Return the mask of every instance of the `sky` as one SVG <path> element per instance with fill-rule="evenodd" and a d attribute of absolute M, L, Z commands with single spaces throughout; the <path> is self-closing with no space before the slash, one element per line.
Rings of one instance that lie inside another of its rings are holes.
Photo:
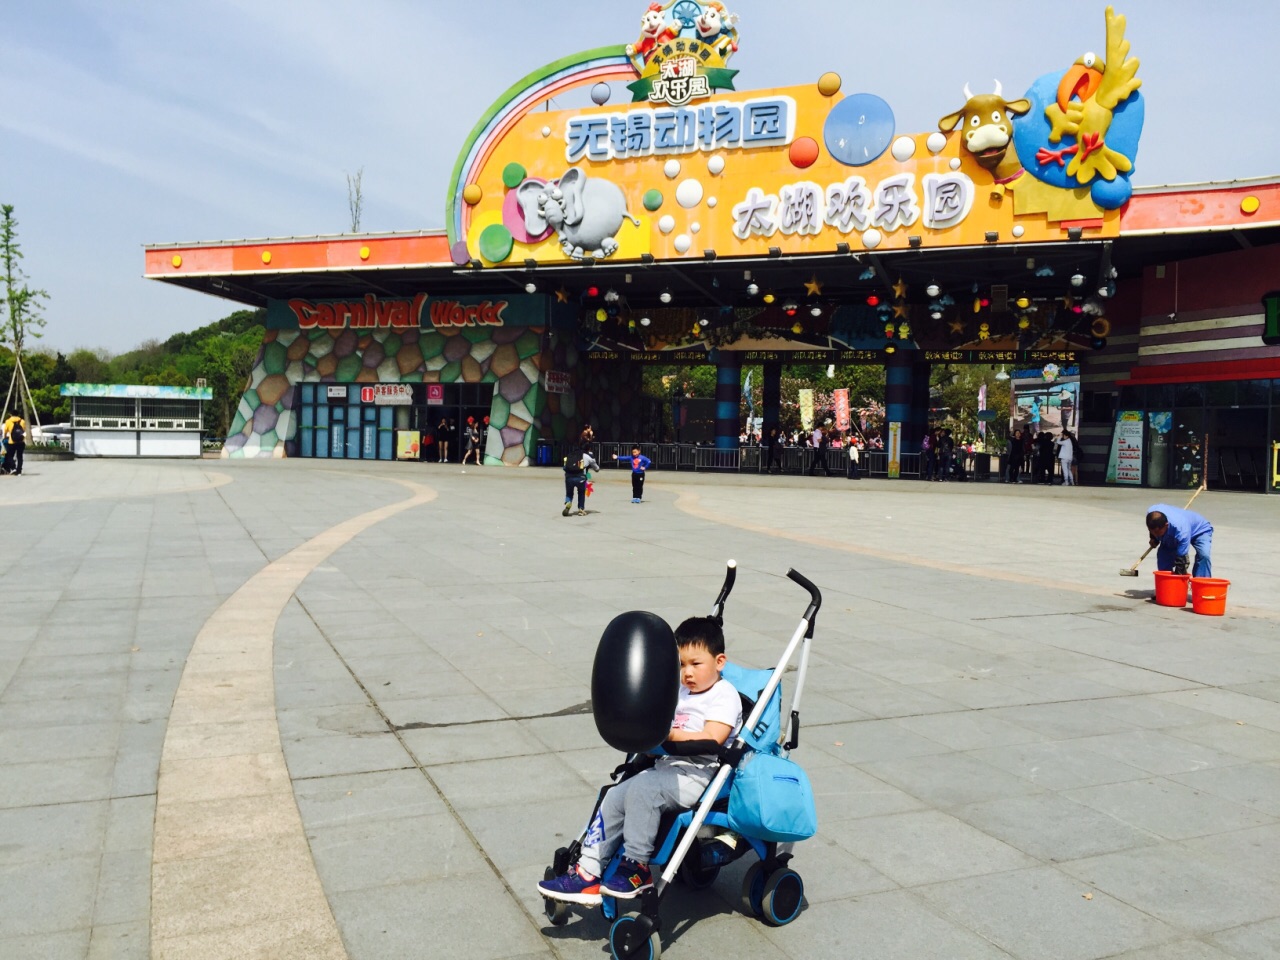
<path fill-rule="evenodd" d="M 116 353 L 212 322 L 238 308 L 227 301 L 142 278 L 144 244 L 338 234 L 350 228 L 346 174 L 363 170 L 363 232 L 442 228 L 448 179 L 458 152 L 477 119 L 513 82 L 555 59 L 599 46 L 634 42 L 647 0 L 534 4 L 512 0 L 164 0 L 41 0 L 0 4 L 0 202 L 14 204 L 29 285 L 49 291 L 42 349 L 100 348 Z M 1104 2 L 894 0 L 727 0 L 739 18 L 741 49 L 732 61 L 740 91 L 813 82 L 828 69 L 843 76 L 843 93 L 873 92 L 891 104 L 899 133 L 928 132 L 961 103 L 966 82 L 977 92 L 1000 80 L 1008 97 L 1026 90 L 1040 75 L 1061 71 L 1086 51 L 1104 52 Z M 1274 45 L 1280 10 L 1273 0 L 1119 0 L 1148 108 L 1133 182 L 1140 186 L 1280 176 L 1280 149 Z"/>

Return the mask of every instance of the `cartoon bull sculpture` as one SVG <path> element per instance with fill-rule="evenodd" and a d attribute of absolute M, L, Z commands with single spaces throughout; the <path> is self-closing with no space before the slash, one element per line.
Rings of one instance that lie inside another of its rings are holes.
<path fill-rule="evenodd" d="M 939 122 L 939 129 L 944 132 L 962 130 L 962 143 L 979 165 L 991 173 L 995 182 L 992 191 L 993 197 L 1002 198 L 1005 192 L 1005 185 L 1019 176 L 1023 169 L 1013 145 L 1013 116 L 1026 114 L 1030 108 L 1030 101 L 1024 98 L 1012 101 L 1004 100 L 1001 83 L 996 79 L 994 93 L 973 95 L 967 83 L 964 87 L 965 103 L 962 108 L 941 118 Z"/>
<path fill-rule="evenodd" d="M 640 221 L 628 213 L 626 198 L 621 188 L 609 181 L 599 178 L 588 178 L 580 169 L 572 168 L 555 182 L 545 182 L 533 178 L 527 179 L 516 189 L 517 203 L 524 218 L 526 229 L 531 236 L 539 236 L 551 228 L 556 231 L 565 256 L 579 260 L 608 257 L 620 247 L 615 237 L 625 219 L 640 227 Z"/>

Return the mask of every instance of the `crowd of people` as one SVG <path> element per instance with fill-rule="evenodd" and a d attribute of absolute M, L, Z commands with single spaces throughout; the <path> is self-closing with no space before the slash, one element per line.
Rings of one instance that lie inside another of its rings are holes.
<path fill-rule="evenodd" d="M 1006 446 L 1004 483 L 1018 483 L 1023 475 L 1030 478 L 1028 482 L 1049 485 L 1055 481 L 1055 461 L 1060 467 L 1063 485 L 1071 486 L 1078 485 L 1078 473 L 1081 451 L 1079 441 L 1071 430 L 1065 429 L 1056 437 L 1047 432 L 1016 429 L 1009 438 Z"/>

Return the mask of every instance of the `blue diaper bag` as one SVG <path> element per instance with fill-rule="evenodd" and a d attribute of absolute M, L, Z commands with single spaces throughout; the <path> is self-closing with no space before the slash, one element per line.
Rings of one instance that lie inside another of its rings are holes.
<path fill-rule="evenodd" d="M 786 758 L 766 753 L 749 753 L 740 763 L 735 773 L 729 797 L 728 818 L 730 827 L 745 836 L 771 842 L 795 842 L 813 837 L 817 830 L 817 817 L 813 793 L 808 777 L 800 766 Z"/>

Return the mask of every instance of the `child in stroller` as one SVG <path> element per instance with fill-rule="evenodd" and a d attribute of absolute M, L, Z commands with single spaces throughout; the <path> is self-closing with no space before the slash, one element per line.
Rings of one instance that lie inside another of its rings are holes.
<path fill-rule="evenodd" d="M 649 868 L 663 868 L 660 876 L 648 877 L 627 864 L 628 839 L 608 836 L 609 817 L 604 817 L 605 833 L 599 836 L 602 808 L 624 809 L 626 824 L 632 824 L 630 801 L 608 801 L 611 792 L 635 779 L 655 763 L 653 758 L 633 754 L 613 772 L 613 782 L 602 788 L 585 830 L 569 847 L 559 848 L 539 887 L 547 917 L 555 926 L 567 922 L 569 904 L 600 905 L 604 916 L 612 922 L 609 938 L 612 957 L 659 960 L 660 901 L 676 875 L 696 890 L 712 885 L 724 865 L 752 851 L 760 859 L 747 870 L 742 887 L 742 909 L 776 927 L 791 922 L 801 911 L 804 882 L 789 866 L 792 842 L 814 835 L 816 824 L 811 791 L 801 769 L 784 758 L 798 743 L 800 697 L 808 662 L 808 642 L 822 597 L 814 584 L 793 570 L 787 576 L 810 592 L 810 604 L 777 666 L 772 670 L 751 670 L 715 659 L 723 679 L 712 678 L 712 686 L 737 692 L 749 715 L 739 730 L 704 729 L 704 733 L 724 732 L 723 745 L 701 743 L 695 746 L 714 772 L 693 809 L 667 810 L 652 833 L 656 812 L 638 821 L 646 832 L 633 851 L 648 857 Z M 777 812 L 761 814 L 738 796 L 737 787 L 767 779 L 783 786 Z M 784 669 L 799 647 L 800 659 L 790 713 L 790 739 L 785 742 L 780 682 Z M 736 574 L 732 560 L 711 618 L 701 618 L 700 632 L 708 620 L 717 623 Z M 781 775 L 747 777 L 748 765 L 766 771 L 766 760 L 782 766 Z M 639 899 L 639 914 L 619 916 L 619 900 Z M 647 850 L 649 838 L 657 836 L 656 850 Z M 662 747 L 680 749 L 678 740 Z M 680 798 L 681 805 L 688 806 L 687 794 Z"/>

